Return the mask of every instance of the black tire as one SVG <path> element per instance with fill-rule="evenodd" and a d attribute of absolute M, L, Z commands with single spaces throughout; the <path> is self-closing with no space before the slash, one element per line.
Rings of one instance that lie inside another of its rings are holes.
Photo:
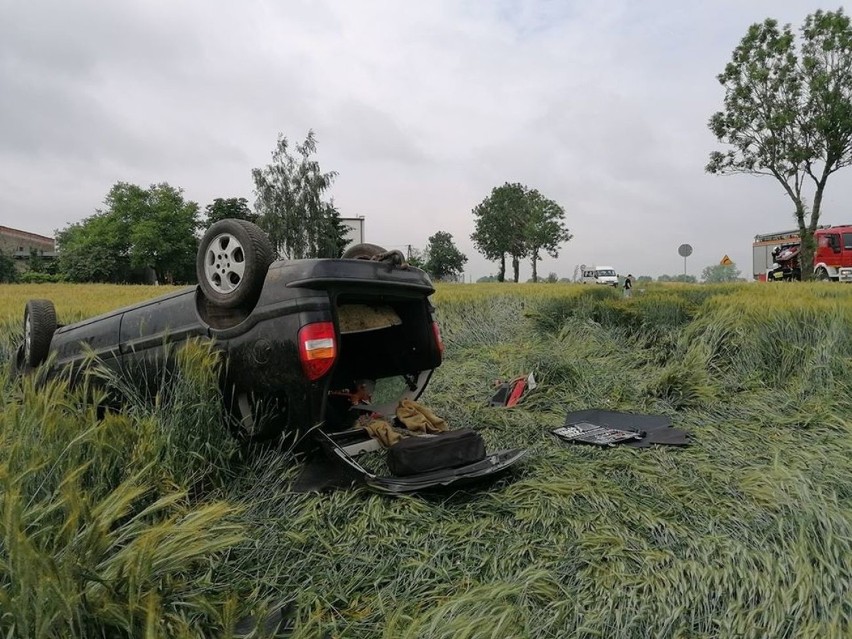
<path fill-rule="evenodd" d="M 826 269 L 822 267 L 817 269 L 815 274 L 815 278 L 820 281 L 829 281 L 830 278 Z"/>
<path fill-rule="evenodd" d="M 347 259 L 370 259 L 376 256 L 388 252 L 383 247 L 368 243 L 360 243 L 349 248 L 343 253 L 342 258 Z"/>
<path fill-rule="evenodd" d="M 52 338 L 57 326 L 55 309 L 53 303 L 48 300 L 38 299 L 28 300 L 25 308 L 24 321 L 23 367 L 28 368 L 33 368 L 44 362 L 47 358 Z"/>
<path fill-rule="evenodd" d="M 238 221 L 252 237 L 253 242 L 259 247 L 262 247 L 262 252 L 268 256 L 268 266 L 277 259 L 277 253 L 265 231 L 250 221 L 239 219 Z"/>
<path fill-rule="evenodd" d="M 274 251 L 266 234 L 258 226 L 244 220 L 226 219 L 215 223 L 207 230 L 200 243 L 196 261 L 196 272 L 201 290 L 210 303 L 223 308 L 235 308 L 254 303 L 262 288 L 268 269 L 274 257 Z"/>
<path fill-rule="evenodd" d="M 22 342 L 11 356 L 9 370 L 10 379 L 13 379 L 24 372 L 24 346 Z"/>

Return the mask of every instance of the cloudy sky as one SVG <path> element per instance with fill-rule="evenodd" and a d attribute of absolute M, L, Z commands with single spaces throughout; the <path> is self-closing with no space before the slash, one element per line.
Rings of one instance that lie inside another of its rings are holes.
<path fill-rule="evenodd" d="M 571 277 L 576 264 L 606 264 L 635 275 L 682 272 L 679 244 L 694 245 L 686 269 L 694 275 L 729 254 L 748 276 L 751 271 L 750 243 L 756 233 L 793 228 L 792 206 L 777 184 L 766 178 L 709 176 L 702 170 L 716 143 L 705 123 L 721 105 L 723 90 L 715 79 L 750 24 L 770 16 L 795 25 L 821 5 L 803 0 L 639 0 L 353 1 L 168 1 L 0 0 L 0 224 L 47 234 L 94 213 L 113 182 L 170 182 L 203 207 L 217 197 L 254 197 L 250 169 L 267 163 L 279 132 L 296 142 L 311 128 L 316 132 L 322 168 L 339 172 L 332 194 L 343 216 L 366 216 L 366 240 L 391 247 L 423 247 L 435 231 L 448 230 L 469 258 L 467 274 L 474 279 L 497 270 L 476 253 L 469 238 L 473 228 L 471 209 L 504 181 L 523 182 L 564 205 L 574 238 L 538 270 Z M 852 222 L 852 168 L 829 181 L 823 219 L 831 223 Z"/>

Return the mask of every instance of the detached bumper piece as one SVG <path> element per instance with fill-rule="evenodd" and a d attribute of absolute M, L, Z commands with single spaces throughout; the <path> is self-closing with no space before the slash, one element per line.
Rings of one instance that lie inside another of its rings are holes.
<path fill-rule="evenodd" d="M 317 432 L 317 438 L 328 456 L 346 468 L 352 476 L 378 492 L 398 494 L 461 486 L 480 481 L 506 471 L 526 454 L 526 450 L 514 449 L 488 453 L 476 461 L 466 463 L 462 461 L 470 456 L 462 449 L 470 446 L 474 438 L 466 434 L 454 435 L 463 431 L 447 432 L 448 440 L 455 440 L 460 447 L 460 453 L 450 464 L 461 464 L 442 468 L 413 473 L 419 467 L 411 462 L 412 450 L 408 450 L 404 476 L 391 474 L 385 476 L 374 473 L 358 462 L 357 457 L 365 453 L 382 450 L 381 445 L 369 436 L 364 429 L 354 429 L 335 433 Z M 435 464 L 426 459 L 418 466 L 423 469 L 432 468 Z M 430 439 L 424 439 L 424 454 L 428 455 Z M 389 466 L 398 466 L 399 460 L 393 461 L 389 459 Z M 433 441 L 443 436 L 437 436 Z"/>

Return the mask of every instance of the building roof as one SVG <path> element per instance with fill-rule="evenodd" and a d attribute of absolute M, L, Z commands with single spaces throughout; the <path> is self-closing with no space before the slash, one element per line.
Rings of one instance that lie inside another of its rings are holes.
<path fill-rule="evenodd" d="M 6 235 L 31 241 L 36 241 L 46 243 L 54 243 L 54 238 L 33 233 L 0 225 L 0 235 Z"/>

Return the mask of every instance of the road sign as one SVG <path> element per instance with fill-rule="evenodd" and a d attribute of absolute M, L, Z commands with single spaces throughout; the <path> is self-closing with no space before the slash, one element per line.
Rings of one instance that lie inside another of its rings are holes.
<path fill-rule="evenodd" d="M 728 255 L 725 255 L 720 262 L 720 264 L 726 266 L 730 266 L 734 264 L 732 260 L 730 259 Z"/>
<path fill-rule="evenodd" d="M 692 246 L 688 244 L 683 244 L 678 247 L 678 252 L 680 256 L 685 258 L 691 255 L 693 251 Z"/>

